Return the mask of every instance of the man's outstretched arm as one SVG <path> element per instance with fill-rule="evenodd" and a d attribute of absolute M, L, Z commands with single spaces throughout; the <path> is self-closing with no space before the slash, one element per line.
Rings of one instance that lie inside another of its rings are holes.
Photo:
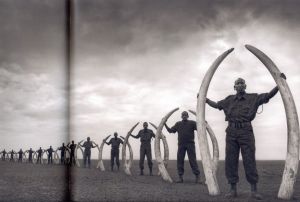
<path fill-rule="evenodd" d="M 207 98 L 206 99 L 206 103 L 210 106 L 214 108 L 219 109 L 219 105 L 215 102 Z"/>

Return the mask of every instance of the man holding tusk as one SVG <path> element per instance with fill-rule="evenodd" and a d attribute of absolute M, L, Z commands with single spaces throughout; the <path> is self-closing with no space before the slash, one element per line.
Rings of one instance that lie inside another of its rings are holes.
<path fill-rule="evenodd" d="M 91 162 L 90 164 L 91 153 L 91 149 L 96 147 L 99 145 L 96 145 L 94 146 L 92 141 L 90 141 L 90 137 L 87 137 L 87 141 L 85 141 L 82 145 L 79 141 L 79 144 L 80 146 L 85 148 L 84 151 L 84 157 L 83 155 L 84 161 L 84 166 L 90 168 Z"/>
<path fill-rule="evenodd" d="M 103 141 L 108 145 L 111 145 L 111 171 L 113 171 L 114 164 L 114 160 L 116 160 L 117 168 L 119 172 L 120 163 L 119 158 L 119 148 L 120 144 L 123 144 L 123 140 L 119 138 L 118 139 L 118 134 L 116 131 L 114 134 L 114 138 L 111 138 L 109 142 L 106 142 L 106 140 Z"/>
<path fill-rule="evenodd" d="M 48 152 L 47 153 L 48 159 L 48 164 L 52 164 L 53 162 L 53 153 L 54 151 L 52 147 L 53 146 L 49 146 L 51 147 L 44 151 Z"/>
<path fill-rule="evenodd" d="M 238 172 L 239 154 L 241 149 L 242 157 L 247 180 L 251 185 L 251 197 L 257 199 L 262 199 L 261 195 L 257 193 L 257 188 L 258 176 L 256 167 L 255 152 L 255 141 L 251 121 L 255 118 L 258 107 L 263 104 L 268 103 L 271 98 L 275 96 L 278 91 L 278 87 L 273 88 L 269 93 L 258 94 L 254 93 L 245 93 L 246 85 L 245 80 L 239 77 L 234 84 L 235 95 L 230 95 L 223 100 L 216 102 L 206 99 L 206 103 L 212 107 L 224 111 L 225 115 L 225 121 L 228 121 L 228 126 L 226 130 L 226 143 L 225 166 L 225 171 L 228 182 L 231 186 L 230 192 L 226 194 L 226 197 L 237 197 L 237 190 L 236 185 L 239 180 Z M 283 79 L 287 79 L 283 73 L 280 75 Z"/>
<path fill-rule="evenodd" d="M 196 178 L 194 183 L 202 183 L 199 177 L 200 173 L 197 162 L 196 157 L 195 148 L 194 135 L 194 131 L 197 130 L 197 126 L 195 121 L 189 120 L 188 119 L 189 116 L 187 111 L 183 111 L 181 115 L 182 119 L 182 121 L 178 121 L 173 127 L 169 128 L 167 124 L 164 125 L 169 133 L 178 133 L 178 141 L 177 162 L 177 169 L 179 177 L 179 179 L 176 183 L 183 183 L 184 165 L 184 160 L 186 152 L 187 152 L 189 160 L 190 165 Z"/>
<path fill-rule="evenodd" d="M 70 150 L 70 165 L 76 165 L 75 155 L 76 143 L 75 145 L 73 139 L 71 143 L 72 144 L 68 143 L 67 148 L 71 149 Z"/>
<path fill-rule="evenodd" d="M 140 169 L 140 175 L 144 175 L 144 171 L 143 173 L 144 167 L 144 160 L 146 155 L 147 159 L 147 160 L 150 173 L 150 176 L 152 176 L 152 167 L 153 163 L 152 162 L 151 143 L 151 139 L 156 137 L 151 129 L 148 129 L 148 124 L 149 123 L 145 122 L 143 124 L 143 129 L 139 131 L 138 135 L 135 136 L 131 134 L 131 136 L 137 139 L 138 138 L 140 138 L 141 143 L 140 150 L 140 159 L 139 163 Z"/>
<path fill-rule="evenodd" d="M 67 148 L 64 143 L 63 143 L 61 147 L 60 147 L 57 149 L 61 151 L 61 157 L 60 162 L 61 164 L 65 164 L 66 161 L 65 156 Z"/>
<path fill-rule="evenodd" d="M 28 161 L 29 163 L 33 163 L 33 155 L 35 151 L 31 150 L 33 149 L 31 148 L 28 150 L 24 152 L 28 152 Z"/>
<path fill-rule="evenodd" d="M 42 161 L 42 154 L 44 150 L 40 147 L 37 151 L 37 155 L 38 153 L 37 158 L 37 163 L 36 161 L 37 165 L 39 162 L 41 165 Z"/>
<path fill-rule="evenodd" d="M 2 152 L 2 161 L 5 161 L 6 155 L 7 153 L 5 149 L 4 150 L 0 152 L 0 155 Z"/>

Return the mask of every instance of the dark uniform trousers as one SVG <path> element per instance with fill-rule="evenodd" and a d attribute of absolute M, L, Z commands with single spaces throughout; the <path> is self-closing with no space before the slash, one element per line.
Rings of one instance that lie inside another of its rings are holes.
<path fill-rule="evenodd" d="M 84 157 L 83 155 L 84 161 L 84 166 L 87 167 L 88 166 L 89 168 L 91 163 L 90 162 L 91 155 L 91 151 L 84 151 Z"/>
<path fill-rule="evenodd" d="M 227 179 L 229 184 L 236 183 L 239 181 L 238 171 L 239 155 L 241 149 L 242 158 L 247 180 L 250 184 L 254 184 L 258 182 L 258 176 L 256 168 L 255 153 L 255 140 L 253 132 L 252 126 L 248 126 L 244 128 L 235 128 L 229 126 L 226 130 L 226 144 L 225 167 L 225 171 Z"/>
<path fill-rule="evenodd" d="M 153 163 L 152 162 L 151 144 L 142 144 L 140 148 L 140 160 L 139 165 L 141 170 L 145 169 L 144 168 L 144 161 L 146 155 L 147 159 L 147 160 L 149 168 L 152 168 Z"/>
<path fill-rule="evenodd" d="M 118 167 L 120 166 L 119 157 L 119 149 L 118 148 L 116 149 L 111 149 L 111 167 L 115 166 L 114 165 L 114 159 L 116 159 L 116 163 Z"/>
<path fill-rule="evenodd" d="M 196 157 L 195 148 L 195 144 L 193 143 L 186 143 L 178 145 L 177 158 L 177 165 L 178 175 L 183 175 L 184 173 L 184 161 L 186 152 L 187 152 L 189 160 L 190 165 L 194 174 L 197 175 L 201 174 L 200 173 L 197 162 Z"/>

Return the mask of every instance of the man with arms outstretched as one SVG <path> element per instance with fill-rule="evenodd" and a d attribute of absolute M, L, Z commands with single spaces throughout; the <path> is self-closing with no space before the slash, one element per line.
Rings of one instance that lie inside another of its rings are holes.
<path fill-rule="evenodd" d="M 263 104 L 268 103 L 271 98 L 279 91 L 277 86 L 268 93 L 259 94 L 253 93 L 249 94 L 245 92 L 246 86 L 245 80 L 239 77 L 234 84 L 234 88 L 236 91 L 236 95 L 231 95 L 218 102 L 214 102 L 208 99 L 205 100 L 207 104 L 212 107 L 224 111 L 226 119 L 224 120 L 228 122 L 228 126 L 226 130 L 226 143 L 225 166 L 225 171 L 228 182 L 231 186 L 230 192 L 225 197 L 237 197 L 237 192 L 236 185 L 239 180 L 238 172 L 239 154 L 241 150 L 247 181 L 251 184 L 251 197 L 258 199 L 262 199 L 261 195 L 257 193 L 257 188 L 258 176 L 256 167 L 255 152 L 255 141 L 251 121 L 255 118 L 258 107 Z M 281 73 L 281 77 L 285 79 L 285 75 Z"/>
<path fill-rule="evenodd" d="M 148 129 L 148 124 L 149 123 L 145 122 L 143 124 L 143 129 L 139 131 L 139 132 L 136 136 L 131 134 L 131 136 L 137 139 L 138 138 L 140 138 L 141 143 L 140 150 L 140 159 L 139 163 L 140 169 L 140 175 L 144 175 L 144 171 L 143 173 L 144 167 L 144 160 L 146 155 L 147 159 L 147 160 L 150 173 L 151 177 L 153 175 L 152 172 L 152 167 L 153 163 L 152 162 L 151 143 L 151 139 L 154 138 L 155 138 L 155 136 L 152 130 Z"/>
<path fill-rule="evenodd" d="M 118 139 L 118 134 L 116 131 L 114 134 L 114 138 L 111 138 L 109 142 L 105 142 L 107 145 L 111 145 L 111 171 L 113 171 L 114 163 L 114 159 L 116 159 L 117 169 L 119 170 L 120 165 L 119 158 L 119 148 L 120 144 L 123 144 L 123 140 L 119 138 Z"/>
<path fill-rule="evenodd" d="M 181 115 L 182 119 L 182 121 L 178 121 L 173 127 L 169 128 L 167 124 L 164 125 L 169 133 L 178 133 L 178 141 L 177 162 L 177 169 L 179 177 L 179 179 L 176 183 L 183 183 L 184 165 L 184 161 L 186 152 L 187 152 L 190 164 L 191 167 L 195 176 L 195 183 L 202 183 L 200 180 L 200 173 L 197 162 L 195 150 L 194 133 L 195 130 L 197 130 L 197 126 L 195 121 L 189 120 L 188 119 L 189 116 L 187 111 L 183 111 Z"/>

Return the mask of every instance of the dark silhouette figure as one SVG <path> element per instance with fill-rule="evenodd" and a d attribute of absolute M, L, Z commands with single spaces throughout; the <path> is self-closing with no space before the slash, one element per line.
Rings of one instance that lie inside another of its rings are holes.
<path fill-rule="evenodd" d="M 18 154 L 15 152 L 14 151 L 14 150 L 11 151 L 7 153 L 10 154 L 10 160 L 11 162 L 14 161 L 14 154 Z"/>
<path fill-rule="evenodd" d="M 82 144 L 79 143 L 80 146 L 85 148 L 84 151 L 84 157 L 83 155 L 84 161 L 84 166 L 90 168 L 90 163 L 91 165 L 90 161 L 91 155 L 91 149 L 97 147 L 97 145 L 94 146 L 92 142 L 90 141 L 90 137 L 87 137 L 87 141 L 86 141 Z"/>
<path fill-rule="evenodd" d="M 52 164 L 53 162 L 53 153 L 54 151 L 51 145 L 50 148 L 46 150 L 48 158 L 48 164 Z"/>
<path fill-rule="evenodd" d="M 20 149 L 18 153 L 18 162 L 22 162 L 23 159 L 23 155 L 24 153 L 22 149 Z"/>
<path fill-rule="evenodd" d="M 64 144 L 64 142 L 61 147 L 60 147 L 57 149 L 61 151 L 61 159 L 60 160 L 61 164 L 65 164 L 65 159 L 66 161 L 65 156 L 67 148 Z"/>
<path fill-rule="evenodd" d="M 196 178 L 195 179 L 195 183 L 201 182 L 199 181 L 199 177 L 200 173 L 197 162 L 195 150 L 194 133 L 195 130 L 197 130 L 196 122 L 192 120 L 188 120 L 189 114 L 188 116 L 188 112 L 184 111 L 181 113 L 182 121 L 178 121 L 174 126 L 170 128 L 165 124 L 166 129 L 170 133 L 178 133 L 178 141 L 177 162 L 177 169 L 179 177 L 178 183 L 183 183 L 184 165 L 184 161 L 186 152 L 187 152 L 189 160 L 190 165 Z"/>
<path fill-rule="evenodd" d="M 24 152 L 28 152 L 28 161 L 29 163 L 33 163 L 33 155 L 35 151 L 31 150 L 33 149 L 31 148 L 28 150 Z"/>
<path fill-rule="evenodd" d="M 143 126 L 144 129 L 140 130 L 138 134 L 135 136 L 131 134 L 132 137 L 136 138 L 140 138 L 141 143 L 140 150 L 140 159 L 139 163 L 140 169 L 140 175 L 144 175 L 144 171 L 143 173 L 144 167 L 144 163 L 145 155 L 147 158 L 148 165 L 150 173 L 151 177 L 152 175 L 152 167 L 153 163 L 152 162 L 151 143 L 151 139 L 156 137 L 151 129 L 148 129 L 148 123 L 144 121 Z"/>
<path fill-rule="evenodd" d="M 37 151 L 37 162 L 35 163 L 40 164 L 42 163 L 42 159 L 43 149 L 40 147 Z"/>
<path fill-rule="evenodd" d="M 111 171 L 113 171 L 114 163 L 114 161 L 116 161 L 117 169 L 119 170 L 120 165 L 119 156 L 119 148 L 120 144 L 123 144 L 123 140 L 119 138 L 118 139 L 118 134 L 116 131 L 114 134 L 114 138 L 111 138 L 109 142 L 104 142 L 108 145 L 111 145 Z"/>
<path fill-rule="evenodd" d="M 230 192 L 225 197 L 237 197 L 236 185 L 239 180 L 238 172 L 239 154 L 241 150 L 247 181 L 251 184 L 251 196 L 257 199 L 263 198 L 257 193 L 257 188 L 258 176 L 256 167 L 255 152 L 255 141 L 251 121 L 255 118 L 258 107 L 263 104 L 268 103 L 271 98 L 279 91 L 277 86 L 268 93 L 259 94 L 253 93 L 249 94 L 245 92 L 246 86 L 245 80 L 239 77 L 234 84 L 234 88 L 236 91 L 236 95 L 230 95 L 224 99 L 218 102 L 214 102 L 208 99 L 206 101 L 207 104 L 212 107 L 224 111 L 226 119 L 224 120 L 228 122 L 228 126 L 226 130 L 226 142 L 225 171 L 228 182 L 231 186 Z M 281 73 L 281 77 L 285 79 L 285 75 Z"/>
<path fill-rule="evenodd" d="M 0 152 L 1 155 L 2 153 L 2 161 L 5 161 L 6 159 L 6 155 L 7 153 L 5 149 L 4 150 Z"/>
<path fill-rule="evenodd" d="M 67 146 L 70 150 L 70 165 L 76 165 L 75 156 L 75 150 L 77 145 L 75 144 L 74 143 L 73 139 L 71 145 L 69 142 Z"/>

